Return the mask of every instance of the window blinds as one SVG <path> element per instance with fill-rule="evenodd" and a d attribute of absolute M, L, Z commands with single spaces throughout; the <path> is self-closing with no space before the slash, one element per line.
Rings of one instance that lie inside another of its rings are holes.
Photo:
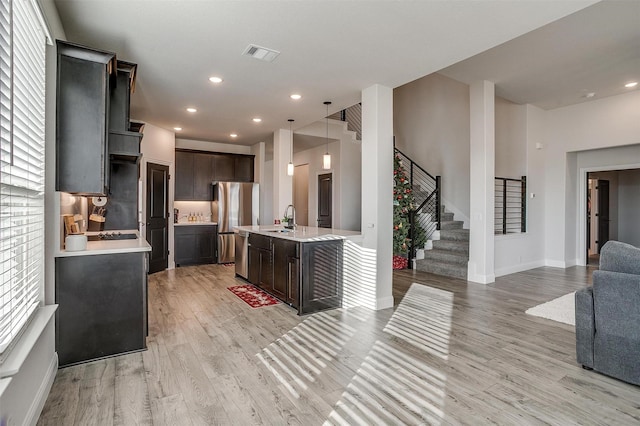
<path fill-rule="evenodd" d="M 0 8 L 0 262 L 1 266 L 0 295 L 0 354 L 4 353 L 25 326 L 38 305 L 43 284 L 44 219 L 44 168 L 45 60 L 46 38 L 40 23 L 39 11 L 33 10 L 33 4 L 28 0 L 2 0 Z"/>

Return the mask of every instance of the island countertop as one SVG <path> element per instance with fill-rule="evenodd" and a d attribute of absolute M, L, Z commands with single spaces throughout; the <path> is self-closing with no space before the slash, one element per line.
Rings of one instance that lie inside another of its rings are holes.
<path fill-rule="evenodd" d="M 57 250 L 53 257 L 60 257 L 83 256 L 121 253 L 138 252 L 144 252 L 151 251 L 151 247 L 148 243 L 145 238 L 140 236 L 139 232 L 135 230 L 126 230 L 121 233 L 135 233 L 138 237 L 135 239 L 117 240 L 109 240 L 91 241 L 87 242 L 86 250 L 75 251 Z M 86 235 L 95 235 L 99 232 L 87 232 Z"/>
<path fill-rule="evenodd" d="M 294 230 L 285 229 L 284 226 L 270 225 L 268 226 L 242 226 L 234 227 L 235 230 L 247 232 L 284 239 L 300 242 L 305 242 L 318 241 L 330 239 L 347 239 L 359 243 L 362 239 L 362 234 L 358 231 L 353 231 L 330 228 L 323 228 L 304 226 L 299 226 Z"/>

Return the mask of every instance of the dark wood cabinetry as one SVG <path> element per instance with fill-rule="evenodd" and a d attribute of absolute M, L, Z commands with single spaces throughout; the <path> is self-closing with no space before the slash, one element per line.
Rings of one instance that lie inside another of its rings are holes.
<path fill-rule="evenodd" d="M 56 179 L 55 190 L 90 195 L 106 195 L 109 176 L 108 139 L 108 130 L 111 90 L 115 82 L 116 60 L 115 54 L 96 50 L 57 40 L 57 92 Z"/>
<path fill-rule="evenodd" d="M 272 290 L 275 295 L 293 306 L 298 308 L 298 288 L 299 282 L 298 277 L 299 267 L 299 255 L 300 243 L 292 241 L 275 238 L 273 240 L 273 249 L 274 277 Z"/>
<path fill-rule="evenodd" d="M 250 155 L 230 154 L 223 154 L 186 150 L 176 150 L 175 162 L 176 166 L 175 187 L 175 201 L 213 201 L 213 190 L 212 183 L 218 181 L 253 182 L 254 178 L 254 156 Z"/>
<path fill-rule="evenodd" d="M 175 252 L 175 262 L 177 266 L 215 263 L 217 259 L 216 253 L 217 235 L 217 225 L 182 225 L 174 227 Z"/>
<path fill-rule="evenodd" d="M 252 283 L 265 290 L 271 292 L 273 287 L 273 260 L 272 243 L 271 238 L 255 234 L 249 234 L 249 245 L 248 249 L 249 263 L 248 280 Z"/>
<path fill-rule="evenodd" d="M 322 310 L 342 306 L 342 272 L 343 240 L 300 242 L 250 233 L 249 240 L 248 281 L 298 309 L 298 314 L 306 314 Z"/>
<path fill-rule="evenodd" d="M 140 252 L 129 253 L 77 256 L 56 258 L 56 302 L 59 306 L 56 313 L 56 348 L 60 366 L 72 365 L 77 363 L 119 354 L 142 350 L 146 348 L 147 323 L 147 254 Z"/>

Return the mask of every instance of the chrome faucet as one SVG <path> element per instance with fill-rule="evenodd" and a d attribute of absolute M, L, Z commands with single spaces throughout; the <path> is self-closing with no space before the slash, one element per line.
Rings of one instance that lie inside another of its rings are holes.
<path fill-rule="evenodd" d="M 286 207 L 284 214 L 284 217 L 287 218 L 287 224 L 286 228 L 291 229 L 295 229 L 297 225 L 296 224 L 296 218 L 295 207 L 291 204 Z M 292 211 L 292 216 L 288 216 L 289 210 L 290 207 Z"/>

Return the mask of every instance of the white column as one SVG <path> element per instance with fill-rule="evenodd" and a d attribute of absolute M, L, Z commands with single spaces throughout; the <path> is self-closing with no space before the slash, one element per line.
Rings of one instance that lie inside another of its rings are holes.
<path fill-rule="evenodd" d="M 495 282 L 494 265 L 494 201 L 495 159 L 495 84 L 488 81 L 478 81 L 471 84 L 470 89 L 470 239 L 468 273 L 468 281 L 486 284 Z"/>
<path fill-rule="evenodd" d="M 254 182 L 260 184 L 259 193 L 260 204 L 259 211 L 259 225 L 268 225 L 271 223 L 263 223 L 265 215 L 264 210 L 265 203 L 264 199 L 265 195 L 265 178 L 264 174 L 265 152 L 265 142 L 259 142 L 251 147 L 251 152 L 254 156 Z"/>
<path fill-rule="evenodd" d="M 287 129 L 279 129 L 274 132 L 273 177 L 273 194 L 274 192 L 273 207 L 274 219 L 282 219 L 287 206 L 293 203 L 293 181 L 292 176 L 287 176 L 287 165 L 290 159 L 291 139 L 291 132 Z"/>
<path fill-rule="evenodd" d="M 391 88 L 375 84 L 362 92 L 362 208 L 361 228 L 363 235 L 363 247 L 376 251 L 376 275 L 375 290 L 376 310 L 393 307 L 392 284 L 392 235 L 393 221 L 392 203 L 393 181 L 393 92 Z"/>

